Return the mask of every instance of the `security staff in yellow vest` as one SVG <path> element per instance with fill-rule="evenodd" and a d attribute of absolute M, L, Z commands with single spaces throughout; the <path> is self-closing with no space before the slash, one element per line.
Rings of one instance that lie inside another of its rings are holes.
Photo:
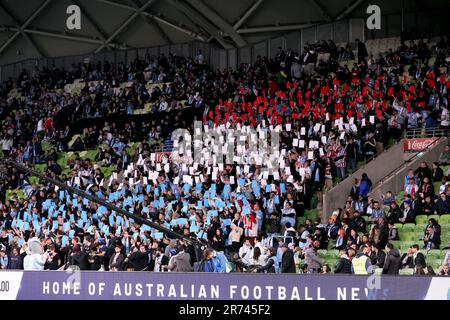
<path fill-rule="evenodd" d="M 362 245 L 359 252 L 357 254 L 352 260 L 352 270 L 353 274 L 360 275 L 366 275 L 370 273 L 368 272 L 372 273 L 372 267 L 370 259 L 368 256 L 368 254 L 370 250 L 368 246 L 364 245 Z"/>

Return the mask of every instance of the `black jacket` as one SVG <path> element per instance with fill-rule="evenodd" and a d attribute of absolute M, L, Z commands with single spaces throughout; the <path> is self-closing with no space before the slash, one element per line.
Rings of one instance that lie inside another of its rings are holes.
<path fill-rule="evenodd" d="M 346 258 L 341 257 L 338 261 L 335 268 L 334 273 L 349 274 L 353 273 L 352 272 L 352 264 L 350 260 Z"/>
<path fill-rule="evenodd" d="M 128 261 L 129 267 L 133 267 L 135 271 L 141 271 L 148 267 L 149 261 L 148 252 L 144 252 L 139 251 L 131 253 L 128 257 Z"/>
<path fill-rule="evenodd" d="M 387 254 L 383 268 L 383 274 L 398 275 L 401 264 L 401 259 L 399 251 L 397 249 L 393 249 Z"/>
<path fill-rule="evenodd" d="M 71 265 L 75 265 L 79 267 L 81 271 L 82 270 L 89 270 L 89 266 L 88 259 L 87 255 L 83 252 L 79 251 L 79 252 L 74 253 L 74 255 L 70 256 L 70 260 L 69 260 Z"/>
<path fill-rule="evenodd" d="M 425 255 L 424 257 L 423 253 L 419 252 L 416 257 L 413 261 L 413 263 L 415 267 L 419 266 L 423 266 L 421 267 L 426 268 L 426 264 Z"/>
<path fill-rule="evenodd" d="M 294 258 L 294 254 L 292 250 L 288 249 L 287 249 L 285 253 L 284 252 L 282 256 L 281 269 L 281 273 L 296 273 L 296 270 Z"/>
<path fill-rule="evenodd" d="M 371 263 L 372 265 L 376 265 L 381 268 L 382 267 L 384 266 L 386 255 L 383 250 L 379 250 L 377 254 L 374 252 L 371 253 L 370 257 Z"/>

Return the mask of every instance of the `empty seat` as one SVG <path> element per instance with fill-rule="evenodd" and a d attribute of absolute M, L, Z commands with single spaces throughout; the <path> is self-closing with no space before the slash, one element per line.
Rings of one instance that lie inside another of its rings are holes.
<path fill-rule="evenodd" d="M 411 223 L 407 223 L 403 225 L 402 230 L 404 232 L 410 231 L 414 231 L 415 229 L 415 224 Z"/>
<path fill-rule="evenodd" d="M 432 219 L 432 218 L 436 220 L 438 222 L 440 222 L 440 216 L 438 215 L 430 215 L 429 214 L 428 219 Z"/>
<path fill-rule="evenodd" d="M 419 215 L 415 217 L 415 220 L 416 224 L 423 224 L 428 222 L 428 216 L 426 215 Z"/>
<path fill-rule="evenodd" d="M 413 275 L 414 271 L 415 270 L 411 268 L 408 268 L 404 269 L 400 269 L 399 272 L 400 275 Z"/>
<path fill-rule="evenodd" d="M 327 255 L 327 250 L 325 249 L 319 249 L 317 252 L 320 258 L 325 258 Z"/>
<path fill-rule="evenodd" d="M 448 224 L 450 225 L 450 214 L 445 214 L 440 216 L 439 221 L 441 225 Z"/>
<path fill-rule="evenodd" d="M 427 260 L 432 260 L 441 259 L 441 250 L 437 249 L 432 249 L 428 251 L 426 257 Z"/>

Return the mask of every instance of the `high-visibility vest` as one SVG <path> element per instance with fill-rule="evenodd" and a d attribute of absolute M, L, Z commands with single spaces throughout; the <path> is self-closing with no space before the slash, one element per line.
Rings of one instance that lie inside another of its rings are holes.
<path fill-rule="evenodd" d="M 354 257 L 352 260 L 352 262 L 354 273 L 354 274 L 361 275 L 367 275 L 368 273 L 366 269 L 366 263 L 368 258 L 366 255 L 362 255 L 358 257 Z"/>

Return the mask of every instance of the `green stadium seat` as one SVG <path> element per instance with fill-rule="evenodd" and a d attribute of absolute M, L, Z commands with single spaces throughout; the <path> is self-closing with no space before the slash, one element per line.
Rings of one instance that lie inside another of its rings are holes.
<path fill-rule="evenodd" d="M 390 241 L 394 246 L 394 248 L 399 249 L 401 247 L 402 241 L 400 240 L 392 240 Z"/>
<path fill-rule="evenodd" d="M 327 255 L 327 250 L 325 249 L 320 249 L 317 251 L 320 258 L 325 258 Z"/>
<path fill-rule="evenodd" d="M 413 245 L 419 243 L 416 241 L 401 241 L 400 247 L 402 252 L 406 252 L 407 249 Z"/>
<path fill-rule="evenodd" d="M 443 260 L 439 259 L 436 259 L 432 260 L 427 260 L 427 265 L 431 265 L 433 268 L 435 272 L 439 269 L 442 265 Z"/>
<path fill-rule="evenodd" d="M 427 226 L 427 224 L 416 224 L 415 233 L 418 234 L 423 234 L 425 230 L 425 229 Z"/>
<path fill-rule="evenodd" d="M 332 249 L 337 250 L 335 249 L 334 249 L 336 245 L 336 241 L 334 240 L 329 240 L 327 249 L 330 250 Z"/>
<path fill-rule="evenodd" d="M 335 249 L 331 249 L 333 250 L 328 250 L 327 253 L 326 257 L 329 258 L 334 259 L 338 259 L 339 257 L 339 250 Z"/>
<path fill-rule="evenodd" d="M 450 249 L 442 249 L 441 252 L 441 256 L 440 256 L 442 260 L 446 258 L 445 257 L 448 251 L 449 253 L 450 251 Z"/>
<path fill-rule="evenodd" d="M 441 215 L 439 219 L 440 224 L 442 225 L 446 224 L 450 224 L 450 214 L 443 214 L 445 215 Z"/>
<path fill-rule="evenodd" d="M 416 216 L 415 220 L 416 224 L 426 224 L 428 221 L 428 216 L 426 215 L 420 215 Z"/>
<path fill-rule="evenodd" d="M 403 231 L 401 232 L 410 231 L 414 231 L 415 229 L 415 224 L 411 223 L 408 223 L 404 224 L 401 230 Z"/>
<path fill-rule="evenodd" d="M 363 218 L 367 223 L 370 219 L 370 217 L 366 215 L 364 215 Z"/>
<path fill-rule="evenodd" d="M 383 270 L 382 268 L 375 268 L 374 270 L 374 274 L 379 275 L 381 275 Z"/>
<path fill-rule="evenodd" d="M 297 225 L 300 225 L 305 223 L 306 219 L 306 217 L 298 217 L 297 220 Z"/>
<path fill-rule="evenodd" d="M 432 249 L 427 252 L 426 257 L 427 260 L 432 260 L 441 259 L 441 250 L 437 249 Z"/>
<path fill-rule="evenodd" d="M 411 268 L 408 268 L 404 269 L 400 269 L 399 272 L 400 275 L 413 275 L 414 271 L 415 270 Z"/>
<path fill-rule="evenodd" d="M 394 224 L 397 229 L 400 230 L 403 228 L 403 224 L 401 223 L 396 223 Z"/>
<path fill-rule="evenodd" d="M 417 239 L 418 240 L 416 235 L 415 232 L 405 232 L 400 235 L 400 239 L 403 241 L 413 241 Z"/>
<path fill-rule="evenodd" d="M 438 215 L 429 215 L 428 218 L 429 219 L 433 218 L 438 222 L 440 222 L 440 216 Z"/>

